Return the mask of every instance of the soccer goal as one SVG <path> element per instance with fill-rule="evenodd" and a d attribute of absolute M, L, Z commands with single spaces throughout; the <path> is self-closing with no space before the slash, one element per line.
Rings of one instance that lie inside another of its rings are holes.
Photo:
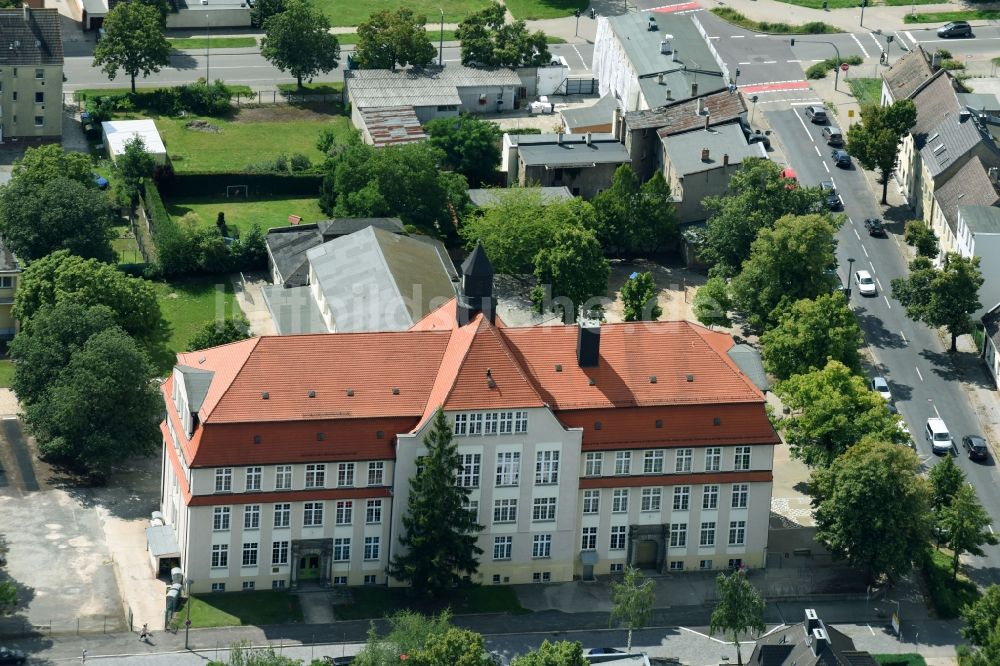
<path fill-rule="evenodd" d="M 248 185 L 228 185 L 226 193 L 227 198 L 231 198 L 240 197 L 247 198 L 248 194 Z"/>

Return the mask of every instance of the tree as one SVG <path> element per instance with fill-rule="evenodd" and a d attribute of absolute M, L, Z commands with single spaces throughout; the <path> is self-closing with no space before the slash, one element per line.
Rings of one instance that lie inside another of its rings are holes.
<path fill-rule="evenodd" d="M 815 298 L 832 290 L 832 279 L 825 269 L 835 263 L 836 227 L 828 216 L 812 214 L 803 216 L 785 216 L 775 222 L 773 228 L 763 228 L 752 244 L 750 255 L 730 285 L 735 309 L 745 316 L 747 324 L 752 330 L 763 331 L 776 322 L 776 309 L 780 303 Z"/>
<path fill-rule="evenodd" d="M 156 164 L 154 158 L 146 149 L 145 143 L 141 136 L 137 135 L 125 143 L 123 153 L 115 160 L 116 186 L 118 187 L 119 201 L 122 205 L 131 207 L 137 201 L 140 191 L 140 187 L 144 180 L 152 177 Z"/>
<path fill-rule="evenodd" d="M 972 330 L 972 320 L 970 316 L 981 307 L 978 292 L 984 281 L 979 267 L 980 257 L 967 258 L 955 253 L 948 252 L 941 270 L 934 269 L 926 260 L 911 261 L 911 273 L 906 277 L 894 278 L 891 282 L 893 296 L 906 308 L 907 316 L 914 321 L 921 321 L 929 326 L 946 328 L 951 337 L 951 352 L 957 352 L 957 337 Z"/>
<path fill-rule="evenodd" d="M 614 175 L 611 187 L 597 194 L 593 200 L 597 226 L 593 228 L 605 251 L 612 256 L 630 256 L 647 255 L 661 250 L 675 243 L 679 235 L 675 210 L 669 187 L 659 172 L 643 185 L 630 165 L 619 166 Z"/>
<path fill-rule="evenodd" d="M 839 293 L 818 295 L 814 300 L 801 299 L 780 310 L 776 326 L 763 334 L 760 339 L 766 370 L 780 380 L 787 379 L 793 375 L 805 373 L 824 367 L 828 360 L 837 360 L 854 373 L 861 373 L 861 358 L 859 349 L 864 340 L 855 316 L 843 296 Z"/>
<path fill-rule="evenodd" d="M 512 666 L 588 666 L 590 662 L 584 655 L 582 646 L 580 642 L 559 641 L 550 643 L 548 640 L 544 640 L 538 649 L 516 657 L 512 662 Z"/>
<path fill-rule="evenodd" d="M 9 581 L 0 582 L 0 614 L 7 615 L 13 612 L 18 603 L 18 597 L 16 588 L 13 582 Z"/>
<path fill-rule="evenodd" d="M 26 408 L 26 422 L 38 439 L 40 452 L 46 459 L 78 472 L 102 478 L 117 464 L 134 454 L 152 454 L 160 437 L 157 421 L 162 410 L 162 398 L 151 380 L 153 371 L 145 354 L 130 336 L 117 327 L 99 332 L 90 337 L 81 349 L 73 354 L 67 366 L 36 402 Z"/>
<path fill-rule="evenodd" d="M 867 169 L 879 171 L 879 182 L 883 184 L 881 204 L 886 204 L 888 181 L 898 162 L 898 151 L 899 145 L 906 133 L 916 123 L 916 108 L 912 100 L 898 100 L 889 106 L 865 105 L 862 109 L 862 122 L 851 125 L 847 132 L 847 151 L 852 155 Z"/>
<path fill-rule="evenodd" d="M 1000 662 L 1000 625 L 997 625 L 991 632 L 987 641 L 983 644 L 981 648 L 972 652 L 967 660 L 962 661 L 962 666 L 994 666 Z"/>
<path fill-rule="evenodd" d="M 136 92 L 136 77 L 141 73 L 144 79 L 151 73 L 158 72 L 162 66 L 169 64 L 170 46 L 164 35 L 164 24 L 159 10 L 153 6 L 139 2 L 129 2 L 116 5 L 107 15 L 103 24 L 105 34 L 95 47 L 93 66 L 101 68 L 113 81 L 121 69 L 130 77 L 132 94 Z"/>
<path fill-rule="evenodd" d="M 839 361 L 832 360 L 821 369 L 802 374 L 792 375 L 789 379 L 779 382 L 775 391 L 792 413 L 779 424 L 793 455 L 812 467 L 828 467 L 841 455 L 867 436 L 882 441 L 902 442 L 905 436 L 899 428 L 899 417 L 886 409 L 885 401 L 876 393 L 869 390 L 863 379 Z"/>
<path fill-rule="evenodd" d="M 284 11 L 285 7 L 285 0 L 256 0 L 251 8 L 251 16 L 252 24 L 258 28 L 263 27 L 264 22 L 269 18 Z"/>
<path fill-rule="evenodd" d="M 638 273 L 634 272 L 623 285 L 621 291 L 625 321 L 655 321 L 661 316 L 662 310 L 657 303 L 657 289 L 651 272 Z"/>
<path fill-rule="evenodd" d="M 446 610 L 436 616 L 425 616 L 413 611 L 398 611 L 388 618 L 389 632 L 383 637 L 379 636 L 374 625 L 370 627 L 366 644 L 353 663 L 357 666 L 389 666 L 401 663 L 400 655 L 407 654 L 407 659 L 420 651 L 436 637 L 443 637 L 452 629 L 450 612 Z"/>
<path fill-rule="evenodd" d="M 763 618 L 765 603 L 758 590 L 749 582 L 744 571 L 738 570 L 728 575 L 720 573 L 716 580 L 716 585 L 719 599 L 711 617 L 709 631 L 710 637 L 717 632 L 730 635 L 737 652 L 738 664 L 742 666 L 742 657 L 739 638 L 741 634 L 758 635 L 766 628 Z"/>
<path fill-rule="evenodd" d="M 483 529 L 467 508 L 469 489 L 455 484 L 455 477 L 462 467 L 449 423 L 442 408 L 438 408 L 432 425 L 423 439 L 428 451 L 417 474 L 411 478 L 406 511 L 402 519 L 404 532 L 398 540 L 405 551 L 394 556 L 388 567 L 389 575 L 413 585 L 414 591 L 430 598 L 439 596 L 459 584 L 464 576 L 474 574 L 478 569 L 478 557 L 483 551 L 476 546 L 477 534 Z"/>
<path fill-rule="evenodd" d="M 411 8 L 404 7 L 394 10 L 385 9 L 372 13 L 369 18 L 358 26 L 354 60 L 361 69 L 386 69 L 395 70 L 396 66 L 405 67 L 409 65 L 423 67 L 432 63 L 437 53 L 426 31 L 427 18 L 423 15 L 414 13 Z"/>
<path fill-rule="evenodd" d="M 29 405 L 37 401 L 68 364 L 74 353 L 81 349 L 92 335 L 116 326 L 115 313 L 108 307 L 101 305 L 88 307 L 71 300 L 64 300 L 57 304 L 42 306 L 10 344 L 9 352 L 14 364 L 12 387 L 22 403 Z"/>
<path fill-rule="evenodd" d="M 65 249 L 79 256 L 113 262 L 115 255 L 111 242 L 113 235 L 112 228 L 116 221 L 108 197 L 100 190 L 66 178 L 58 177 L 36 186 L 29 181 L 17 179 L 0 190 L 0 234 L 4 237 L 6 246 L 20 258 L 29 261 L 41 258 L 57 250 Z"/>
<path fill-rule="evenodd" d="M 429 137 L 429 144 L 444 151 L 446 165 L 465 176 L 470 185 L 478 185 L 491 179 L 501 162 L 500 147 L 502 132 L 496 122 L 480 119 L 470 114 L 463 114 L 457 117 L 433 119 L 426 123 L 424 128 Z"/>
<path fill-rule="evenodd" d="M 242 316 L 224 319 L 217 322 L 209 322 L 193 336 L 187 347 L 187 351 L 194 351 L 227 344 L 251 337 L 249 330 L 249 322 Z"/>
<path fill-rule="evenodd" d="M 939 245 L 938 240 L 932 229 L 925 223 L 920 220 L 911 220 L 906 223 L 904 237 L 906 243 L 916 248 L 917 255 L 933 259 L 937 257 L 939 253 Z"/>
<path fill-rule="evenodd" d="M 468 16 L 460 23 L 455 35 L 456 39 L 461 42 L 462 64 L 468 66 L 517 68 L 547 65 L 551 60 L 544 33 L 540 30 L 530 34 L 523 19 L 506 23 L 505 6 L 493 1 L 490 6 Z"/>
<path fill-rule="evenodd" d="M 265 35 L 261 43 L 261 55 L 281 71 L 287 71 L 296 78 L 298 89 L 303 88 L 303 78 L 311 79 L 318 74 L 326 73 L 339 66 L 340 46 L 336 37 L 330 33 L 330 22 L 324 13 L 316 9 L 306 0 L 286 0 L 284 11 L 269 17 L 262 23 Z"/>
<path fill-rule="evenodd" d="M 941 462 L 931 468 L 928 477 L 932 489 L 931 506 L 936 513 L 950 506 L 960 487 L 966 483 L 966 478 L 963 472 L 955 463 L 951 456 L 945 456 Z"/>
<path fill-rule="evenodd" d="M 412 662 L 413 666 L 494 666 L 494 662 L 486 649 L 482 635 L 473 631 L 451 627 L 444 634 L 431 634 L 420 649 L 408 655 L 407 663 Z"/>
<path fill-rule="evenodd" d="M 915 452 L 906 447 L 871 440 L 867 440 L 847 450 L 827 468 L 814 470 L 810 483 L 818 540 L 826 544 L 836 558 L 845 560 L 853 566 L 864 566 L 869 571 L 869 583 L 877 583 L 883 576 L 894 577 L 909 571 L 914 558 L 926 548 L 930 525 L 930 485 L 920 474 L 920 461 Z"/>
<path fill-rule="evenodd" d="M 711 274 L 729 278 L 737 274 L 742 264 L 750 255 L 751 245 L 761 229 L 768 228 L 784 215 L 804 215 L 819 209 L 823 202 L 822 191 L 817 188 L 792 187 L 782 176 L 781 167 L 768 159 L 753 158 L 744 161 L 730 179 L 728 195 L 706 197 L 702 203 L 709 215 L 703 252 L 704 257 L 713 264 Z"/>
<path fill-rule="evenodd" d="M 160 331 L 162 318 L 155 292 L 151 284 L 145 280 L 128 276 L 112 266 L 93 259 L 88 260 L 72 255 L 66 250 L 61 250 L 30 263 L 21 276 L 17 296 L 11 314 L 25 327 L 30 326 L 32 317 L 43 305 L 53 305 L 66 300 L 73 300 L 83 305 L 105 305 L 115 313 L 117 323 L 129 334 L 141 339 L 149 339 Z"/>
<path fill-rule="evenodd" d="M 981 504 L 971 484 L 962 483 L 949 505 L 940 511 L 939 524 L 946 537 L 946 543 L 953 551 L 953 579 L 957 579 L 961 555 L 967 553 L 978 556 L 984 556 L 983 545 L 996 545 L 1000 540 L 989 530 L 992 520 Z"/>
<path fill-rule="evenodd" d="M 58 144 L 47 144 L 33 148 L 29 146 L 21 159 L 15 161 L 12 172 L 11 183 L 22 183 L 33 188 L 39 188 L 46 183 L 57 178 L 66 178 L 91 187 L 95 186 L 92 161 L 87 154 L 71 151 L 66 151 Z"/>
<path fill-rule="evenodd" d="M 693 309 L 695 316 L 699 322 L 706 326 L 714 326 L 729 327 L 731 323 L 728 313 L 732 308 L 729 287 L 724 279 L 720 277 L 712 277 L 696 291 L 693 301 Z"/>
<path fill-rule="evenodd" d="M 626 651 L 631 653 L 633 630 L 640 630 L 645 627 L 651 616 L 655 599 L 654 587 L 656 583 L 650 579 L 645 579 L 639 570 L 630 566 L 626 566 L 622 582 L 612 582 L 612 598 L 614 603 L 610 616 L 610 624 L 624 623 L 628 629 Z"/>
<path fill-rule="evenodd" d="M 572 226 L 568 226 L 556 232 L 550 247 L 542 249 L 535 258 L 535 276 L 539 283 L 531 292 L 532 301 L 539 312 L 549 310 L 562 313 L 564 322 L 574 322 L 577 312 L 588 314 L 595 306 L 591 303 L 596 297 L 605 298 L 607 289 L 610 267 L 595 236 L 591 231 Z"/>
<path fill-rule="evenodd" d="M 981 597 L 974 602 L 963 607 L 960 612 L 962 618 L 966 624 L 960 631 L 963 637 L 970 641 L 974 646 L 983 646 L 989 642 L 990 636 L 1000 621 L 1000 585 L 992 584 L 985 589 Z"/>

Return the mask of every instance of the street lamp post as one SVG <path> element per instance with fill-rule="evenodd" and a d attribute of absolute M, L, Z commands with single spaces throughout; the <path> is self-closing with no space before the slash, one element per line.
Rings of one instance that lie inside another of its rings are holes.
<path fill-rule="evenodd" d="M 863 27 L 864 10 L 868 3 L 868 0 L 861 0 L 861 8 L 860 21 L 859 25 Z"/>
<path fill-rule="evenodd" d="M 573 11 L 576 19 L 575 32 L 575 36 L 578 36 L 579 22 L 579 18 L 580 20 L 581 13 L 580 9 L 577 9 Z"/>
<path fill-rule="evenodd" d="M 849 265 L 849 269 L 847 277 L 847 282 L 845 292 L 848 301 L 850 300 L 851 292 L 852 267 L 855 260 L 852 256 L 848 258 Z"/>
<path fill-rule="evenodd" d="M 211 37 L 210 22 L 210 13 L 206 11 L 206 31 L 207 35 L 206 50 L 206 84 L 210 84 L 211 81 L 210 76 L 210 41 Z"/>
<path fill-rule="evenodd" d="M 185 602 L 186 608 L 185 633 L 185 649 L 189 649 L 189 632 L 191 624 L 190 616 L 191 612 L 191 585 L 194 581 L 188 577 L 187 582 L 187 598 Z"/>
<path fill-rule="evenodd" d="M 443 52 L 443 47 L 444 15 L 443 8 L 439 8 L 440 14 L 440 22 L 439 45 L 439 66 L 444 67 Z"/>
<path fill-rule="evenodd" d="M 754 117 L 755 114 L 756 104 L 759 98 L 756 94 L 751 97 L 751 101 L 753 104 L 750 122 L 752 125 Z"/>

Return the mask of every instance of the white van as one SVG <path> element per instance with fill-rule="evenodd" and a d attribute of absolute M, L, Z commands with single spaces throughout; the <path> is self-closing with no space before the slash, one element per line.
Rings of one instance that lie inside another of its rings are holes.
<path fill-rule="evenodd" d="M 934 453 L 948 453 L 952 451 L 954 447 L 953 441 L 949 431 L 943 419 L 933 417 L 927 419 L 925 430 L 926 439 L 930 442 Z"/>

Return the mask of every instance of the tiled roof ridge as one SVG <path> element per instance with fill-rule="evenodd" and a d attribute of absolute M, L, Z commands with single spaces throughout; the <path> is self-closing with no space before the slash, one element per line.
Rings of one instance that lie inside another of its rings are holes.
<path fill-rule="evenodd" d="M 236 346 L 241 344 L 246 345 L 250 348 L 239 363 L 240 367 L 229 382 L 210 406 L 208 409 L 203 402 L 202 408 L 206 413 L 198 415 L 202 422 L 208 421 L 215 409 L 222 401 L 226 394 L 236 382 L 240 375 L 243 371 L 263 337 L 253 337 L 253 342 L 248 344 L 246 340 L 241 340 L 228 343 L 210 348 L 211 349 L 219 349 Z M 206 350 L 186 353 L 192 355 L 202 353 Z"/>
<path fill-rule="evenodd" d="M 685 321 L 684 323 L 702 339 L 712 352 L 722 359 L 736 376 L 740 380 L 756 393 L 763 395 L 760 390 L 740 368 L 727 352 L 737 345 L 731 335 L 722 332 L 711 330 L 703 326 L 695 324 L 691 322 Z M 727 339 L 728 345 L 725 352 L 721 352 L 714 347 L 707 339 L 708 336 L 718 337 L 723 336 Z"/>
<path fill-rule="evenodd" d="M 512 353 L 511 348 L 511 344 L 503 333 L 501 329 L 485 318 L 482 319 L 489 333 L 496 339 L 507 359 L 514 367 L 520 377 L 532 390 L 541 403 L 546 403 L 533 380 L 534 379 L 530 372 L 526 372 L 525 368 Z"/>

